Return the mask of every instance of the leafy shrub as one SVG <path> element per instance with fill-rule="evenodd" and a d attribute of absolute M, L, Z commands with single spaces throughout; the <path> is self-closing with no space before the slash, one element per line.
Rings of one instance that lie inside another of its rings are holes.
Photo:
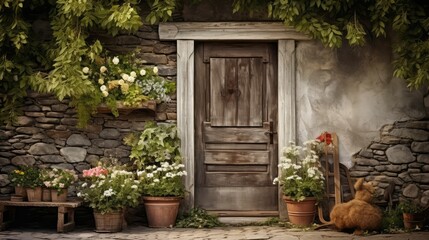
<path fill-rule="evenodd" d="M 210 228 L 222 226 L 224 225 L 219 221 L 217 217 L 209 214 L 204 209 L 196 208 L 192 208 L 189 213 L 184 215 L 178 219 L 178 222 L 176 223 L 176 227 L 183 228 Z"/>

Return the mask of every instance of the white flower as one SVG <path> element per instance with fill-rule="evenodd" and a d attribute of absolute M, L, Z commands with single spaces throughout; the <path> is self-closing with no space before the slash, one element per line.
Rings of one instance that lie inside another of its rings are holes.
<path fill-rule="evenodd" d="M 101 85 L 103 86 L 100 86 L 100 89 L 103 93 L 103 91 L 107 91 L 107 87 L 105 85 Z"/>
<path fill-rule="evenodd" d="M 113 64 L 117 65 L 119 62 L 119 58 L 118 57 L 114 57 L 112 60 Z"/>
<path fill-rule="evenodd" d="M 278 183 L 279 181 L 279 179 L 277 177 L 273 179 L 273 183 L 274 185 Z"/>
<path fill-rule="evenodd" d="M 153 182 L 157 183 L 161 180 L 158 179 L 154 179 Z"/>
<path fill-rule="evenodd" d="M 83 183 L 82 186 L 83 187 L 87 187 L 87 183 Z"/>
<path fill-rule="evenodd" d="M 98 83 L 101 85 L 105 84 L 104 83 L 104 79 L 103 78 L 99 78 L 101 79 L 98 79 Z"/>
<path fill-rule="evenodd" d="M 311 177 L 315 176 L 316 173 L 314 169 L 313 168 L 309 168 L 307 171 L 308 176 Z"/>
<path fill-rule="evenodd" d="M 106 91 L 102 91 L 103 96 L 106 97 L 110 94 Z M 103 176 L 103 175 L 102 174 L 102 176 Z"/>
<path fill-rule="evenodd" d="M 77 197 L 82 197 L 82 193 L 80 192 L 78 192 L 77 195 Z"/>
<path fill-rule="evenodd" d="M 100 68 L 100 72 L 103 73 L 107 71 L 107 68 L 105 66 L 101 66 Z"/>
<path fill-rule="evenodd" d="M 133 189 L 137 189 L 139 187 L 136 185 L 132 185 L 131 188 Z"/>
<path fill-rule="evenodd" d="M 130 74 L 130 76 L 134 78 L 138 76 L 137 75 L 135 71 L 131 71 Z"/>
<path fill-rule="evenodd" d="M 107 197 L 114 195 L 115 195 L 115 191 L 114 193 L 113 189 L 109 188 L 108 190 L 104 191 L 103 195 Z"/>
<path fill-rule="evenodd" d="M 140 75 L 143 76 L 146 74 L 146 71 L 143 69 L 140 70 Z"/>
<path fill-rule="evenodd" d="M 136 81 L 135 80 L 135 77 L 131 76 L 129 76 L 127 81 L 132 82 Z"/>
<path fill-rule="evenodd" d="M 88 74 L 89 72 L 89 68 L 88 67 L 84 67 L 82 70 L 83 73 Z"/>
<path fill-rule="evenodd" d="M 124 73 L 124 74 L 121 75 L 122 79 L 126 81 L 128 81 L 129 75 Z"/>
<path fill-rule="evenodd" d="M 159 68 L 155 67 L 153 69 L 154 74 L 157 74 L 158 73 L 158 69 Z"/>
<path fill-rule="evenodd" d="M 123 81 L 122 79 L 118 81 L 119 86 L 120 85 L 123 85 L 125 83 L 124 80 Z"/>
<path fill-rule="evenodd" d="M 59 186 L 60 188 L 64 188 L 65 187 L 64 183 L 60 183 Z"/>

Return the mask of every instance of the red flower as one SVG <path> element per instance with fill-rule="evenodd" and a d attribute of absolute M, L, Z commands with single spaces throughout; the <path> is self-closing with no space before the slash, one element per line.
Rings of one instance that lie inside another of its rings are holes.
<path fill-rule="evenodd" d="M 332 142 L 332 136 L 331 134 L 327 132 L 323 132 L 323 133 L 315 139 L 319 140 L 320 142 L 324 142 L 327 144 L 325 145 L 330 145 Z"/>

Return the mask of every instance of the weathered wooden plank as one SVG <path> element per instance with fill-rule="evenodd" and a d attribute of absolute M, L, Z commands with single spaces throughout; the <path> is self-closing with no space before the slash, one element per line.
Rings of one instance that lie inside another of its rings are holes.
<path fill-rule="evenodd" d="M 263 187 L 209 187 L 199 188 L 196 197 L 200 207 L 206 210 L 229 211 L 227 210 L 244 211 L 277 211 L 277 197 L 276 186 L 272 186 L 268 187 Z"/>
<path fill-rule="evenodd" d="M 220 217 L 269 217 L 278 216 L 278 211 L 206 211 L 211 215 L 212 215 Z"/>
<path fill-rule="evenodd" d="M 248 84 L 250 91 L 250 97 L 248 106 L 249 116 L 249 121 L 248 126 L 262 126 L 263 120 L 263 104 L 262 106 L 263 98 L 263 91 L 264 93 L 263 82 L 267 79 L 263 77 L 265 65 L 262 63 L 262 59 L 258 58 L 251 58 L 250 61 L 250 74 Z"/>
<path fill-rule="evenodd" d="M 278 144 L 280 148 L 286 146 L 291 141 L 296 142 L 296 86 L 295 45 L 295 41 L 291 40 L 279 40 L 278 43 L 278 96 Z M 279 201 L 279 211 L 281 219 L 286 217 L 286 207 L 283 201 Z M 278 151 L 278 157 L 281 158 L 281 151 Z M 279 187 L 278 192 L 279 190 L 279 198 L 281 195 L 281 188 Z"/>
<path fill-rule="evenodd" d="M 211 91 L 210 96 L 210 120 L 215 126 L 219 126 L 223 125 L 224 121 L 224 117 L 225 104 L 228 104 L 226 99 L 222 96 L 225 85 L 226 80 L 225 79 L 226 74 L 225 64 L 226 59 L 222 58 L 211 58 L 210 61 L 210 87 Z"/>
<path fill-rule="evenodd" d="M 253 144 L 241 143 L 218 143 L 214 144 L 212 143 L 209 143 L 205 144 L 205 149 L 208 150 L 246 150 L 250 149 L 255 150 L 267 150 L 267 144 L 265 143 L 257 143 Z"/>
<path fill-rule="evenodd" d="M 205 159 L 204 164 L 241 164 L 245 165 L 254 164 L 269 164 L 269 157 L 270 155 L 268 151 L 205 151 Z"/>
<path fill-rule="evenodd" d="M 190 40 L 179 40 L 177 43 L 177 121 L 178 131 L 181 141 L 181 153 L 186 162 L 185 163 L 185 167 L 188 174 L 185 179 L 185 185 L 186 191 L 190 194 L 186 194 L 185 199 L 185 209 L 191 209 L 194 205 L 194 158 L 195 154 L 194 149 L 194 84 L 194 41 Z"/>
<path fill-rule="evenodd" d="M 204 138 L 206 143 L 211 143 L 216 142 L 223 143 L 221 142 L 234 143 L 269 143 L 270 138 L 266 133 L 269 129 L 268 123 L 264 123 L 264 128 L 245 128 L 247 127 L 236 128 L 232 127 L 228 128 L 223 128 L 211 127 L 209 122 L 204 122 Z"/>
<path fill-rule="evenodd" d="M 0 201 L 0 206 L 12 206 L 31 207 L 61 207 L 59 206 L 66 207 L 70 207 L 75 208 L 82 205 L 82 201 L 81 201 L 75 200 L 77 201 L 57 202 L 26 202 L 6 201 Z"/>
<path fill-rule="evenodd" d="M 178 40 L 180 39 L 185 40 L 189 39 L 194 40 L 275 40 L 284 39 L 307 40 L 311 39 L 309 36 L 298 32 L 292 28 L 288 28 L 282 22 L 171 22 L 167 23 L 159 23 L 159 35 L 161 40 Z"/>
<path fill-rule="evenodd" d="M 261 58 L 265 63 L 268 62 L 271 54 L 268 50 L 269 43 L 261 43 L 259 44 L 247 43 L 225 44 L 223 43 L 214 43 L 206 46 L 204 50 L 204 62 L 208 63 L 211 58 Z"/>
<path fill-rule="evenodd" d="M 232 186 L 251 186 L 255 187 L 260 186 L 272 186 L 272 179 L 269 173 L 265 172 L 206 172 L 205 182 L 205 186 L 217 186 L 221 187 Z"/>
<path fill-rule="evenodd" d="M 206 167 L 206 171 L 209 172 L 267 172 L 268 168 L 267 169 L 267 165 L 207 165 Z"/>

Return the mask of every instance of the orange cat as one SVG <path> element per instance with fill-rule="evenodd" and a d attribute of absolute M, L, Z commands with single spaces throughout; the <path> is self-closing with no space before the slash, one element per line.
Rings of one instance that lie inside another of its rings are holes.
<path fill-rule="evenodd" d="M 377 207 L 371 204 L 372 200 L 372 196 L 375 190 L 373 186 L 369 183 L 364 183 L 364 179 L 360 177 L 357 181 L 354 186 L 356 191 L 355 198 L 348 202 L 335 205 L 333 209 L 330 214 L 330 223 L 334 225 L 337 229 L 341 231 L 354 229 L 354 234 L 359 235 L 363 233 L 363 231 L 370 230 L 377 230 L 381 227 L 382 215 L 381 210 Z"/>

